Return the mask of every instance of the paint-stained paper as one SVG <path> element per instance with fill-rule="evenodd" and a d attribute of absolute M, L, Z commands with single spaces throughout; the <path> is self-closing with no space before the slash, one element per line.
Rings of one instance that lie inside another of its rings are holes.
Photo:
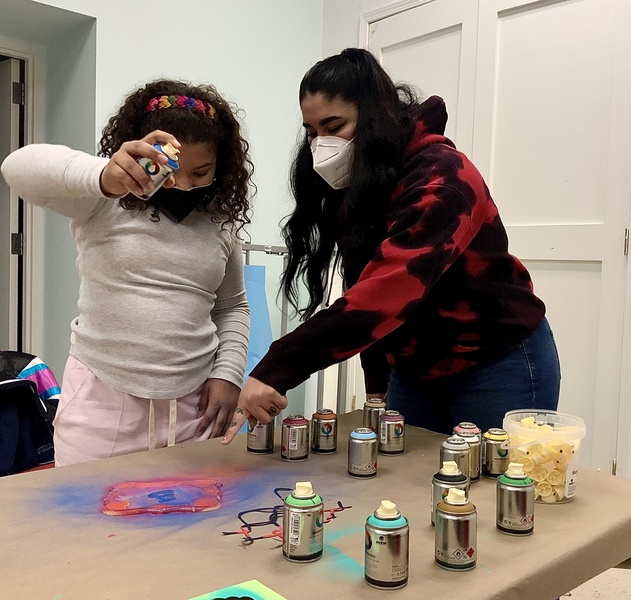
<path fill-rule="evenodd" d="M 224 588 L 210 593 L 190 599 L 192 600 L 271 600 L 288 600 L 281 596 L 256 580 L 251 580 L 240 584 Z"/>

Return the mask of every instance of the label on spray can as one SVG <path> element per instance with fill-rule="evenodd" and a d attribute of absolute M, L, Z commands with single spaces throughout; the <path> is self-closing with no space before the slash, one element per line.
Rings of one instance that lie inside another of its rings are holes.
<path fill-rule="evenodd" d="M 378 451 L 383 454 L 400 454 L 404 452 L 405 438 L 405 428 L 404 417 L 398 411 L 390 410 L 385 410 L 379 417 L 380 429 Z"/>
<path fill-rule="evenodd" d="M 503 447 L 504 442 L 506 442 L 508 438 L 506 431 L 500 428 L 491 428 L 482 436 L 482 475 L 492 478 L 495 478 L 505 473 L 510 462 L 508 449 Z"/>
<path fill-rule="evenodd" d="M 134 194 L 147 201 L 160 189 L 167 179 L 177 171 L 179 167 L 178 158 L 179 150 L 169 143 L 164 145 L 154 144 L 153 147 L 162 153 L 168 158 L 168 162 L 165 164 L 158 163 L 147 157 L 139 157 L 136 161 L 150 178 L 154 188 L 151 192 L 140 195 Z"/>
<path fill-rule="evenodd" d="M 408 581 L 409 559 L 409 527 L 407 519 L 400 514 L 395 504 L 387 500 L 383 500 L 374 514 L 368 517 L 365 529 L 365 558 L 364 569 L 366 582 L 373 587 L 392 589 L 400 588 L 406 585 Z"/>
<path fill-rule="evenodd" d="M 283 460 L 294 461 L 306 460 L 309 452 L 309 422 L 301 415 L 292 415 L 283 420 L 281 432 L 281 457 Z"/>
<path fill-rule="evenodd" d="M 311 562 L 320 559 L 323 552 L 323 527 L 324 519 L 322 498 L 314 492 L 310 482 L 298 482 L 294 491 L 285 498 L 283 505 L 283 541 L 282 548 L 283 556 L 288 560 L 295 562 Z"/>
<path fill-rule="evenodd" d="M 464 491 L 456 488 L 451 488 L 446 498 L 437 504 L 435 519 L 435 560 L 438 565 L 446 569 L 460 571 L 473 569 L 476 565 L 477 555 L 477 514 L 475 506 L 468 501 Z"/>

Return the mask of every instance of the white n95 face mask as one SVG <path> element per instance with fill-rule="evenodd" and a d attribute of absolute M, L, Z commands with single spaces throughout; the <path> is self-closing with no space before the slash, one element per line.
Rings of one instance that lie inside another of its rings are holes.
<path fill-rule="evenodd" d="M 313 168 L 333 189 L 342 189 L 349 186 L 350 181 L 351 168 L 354 155 L 354 146 L 351 139 L 350 141 L 336 136 L 317 136 L 311 144 L 311 149 L 313 156 Z"/>

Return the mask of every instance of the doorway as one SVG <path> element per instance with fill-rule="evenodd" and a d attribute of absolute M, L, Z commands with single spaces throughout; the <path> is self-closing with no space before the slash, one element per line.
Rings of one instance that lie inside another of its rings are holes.
<path fill-rule="evenodd" d="M 24 325 L 25 321 L 24 300 L 24 245 L 25 225 L 24 204 L 22 200 L 12 193 L 5 181 L 0 178 L 0 348 L 20 351 L 24 351 Z M 26 137 L 26 60 L 0 54 L 0 163 L 13 151 L 25 145 Z"/>

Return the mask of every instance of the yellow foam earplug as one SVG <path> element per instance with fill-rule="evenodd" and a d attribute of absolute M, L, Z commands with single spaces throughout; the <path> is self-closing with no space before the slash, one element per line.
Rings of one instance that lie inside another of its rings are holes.
<path fill-rule="evenodd" d="M 530 457 L 526 456 L 522 456 L 522 457 L 515 461 L 523 465 L 524 471 L 529 472 L 535 467 L 535 463 L 534 462 Z"/>
<path fill-rule="evenodd" d="M 549 473 L 554 470 L 556 470 L 557 466 L 555 462 L 552 460 L 549 461 L 541 465 L 546 471 L 548 473 Z"/>
<path fill-rule="evenodd" d="M 537 453 L 538 456 L 541 457 L 542 461 L 545 462 L 552 460 L 556 458 L 557 454 L 553 449 L 546 445 L 547 446 L 541 446 Z"/>
<path fill-rule="evenodd" d="M 565 496 L 565 487 L 561 485 L 556 485 L 554 486 L 553 487 L 553 495 L 556 499 L 558 501 L 562 500 Z"/>
<path fill-rule="evenodd" d="M 526 417 L 520 420 L 520 423 L 523 427 L 528 428 L 534 428 L 535 426 L 535 417 L 533 416 L 529 416 L 531 417 Z"/>
<path fill-rule="evenodd" d="M 558 486 L 564 482 L 565 478 L 564 473 L 558 470 L 553 470 L 548 472 L 546 478 L 549 483 L 554 486 Z"/>
<path fill-rule="evenodd" d="M 547 472 L 542 466 L 537 466 L 529 472 L 529 476 L 536 482 L 541 482 L 546 481 Z"/>

